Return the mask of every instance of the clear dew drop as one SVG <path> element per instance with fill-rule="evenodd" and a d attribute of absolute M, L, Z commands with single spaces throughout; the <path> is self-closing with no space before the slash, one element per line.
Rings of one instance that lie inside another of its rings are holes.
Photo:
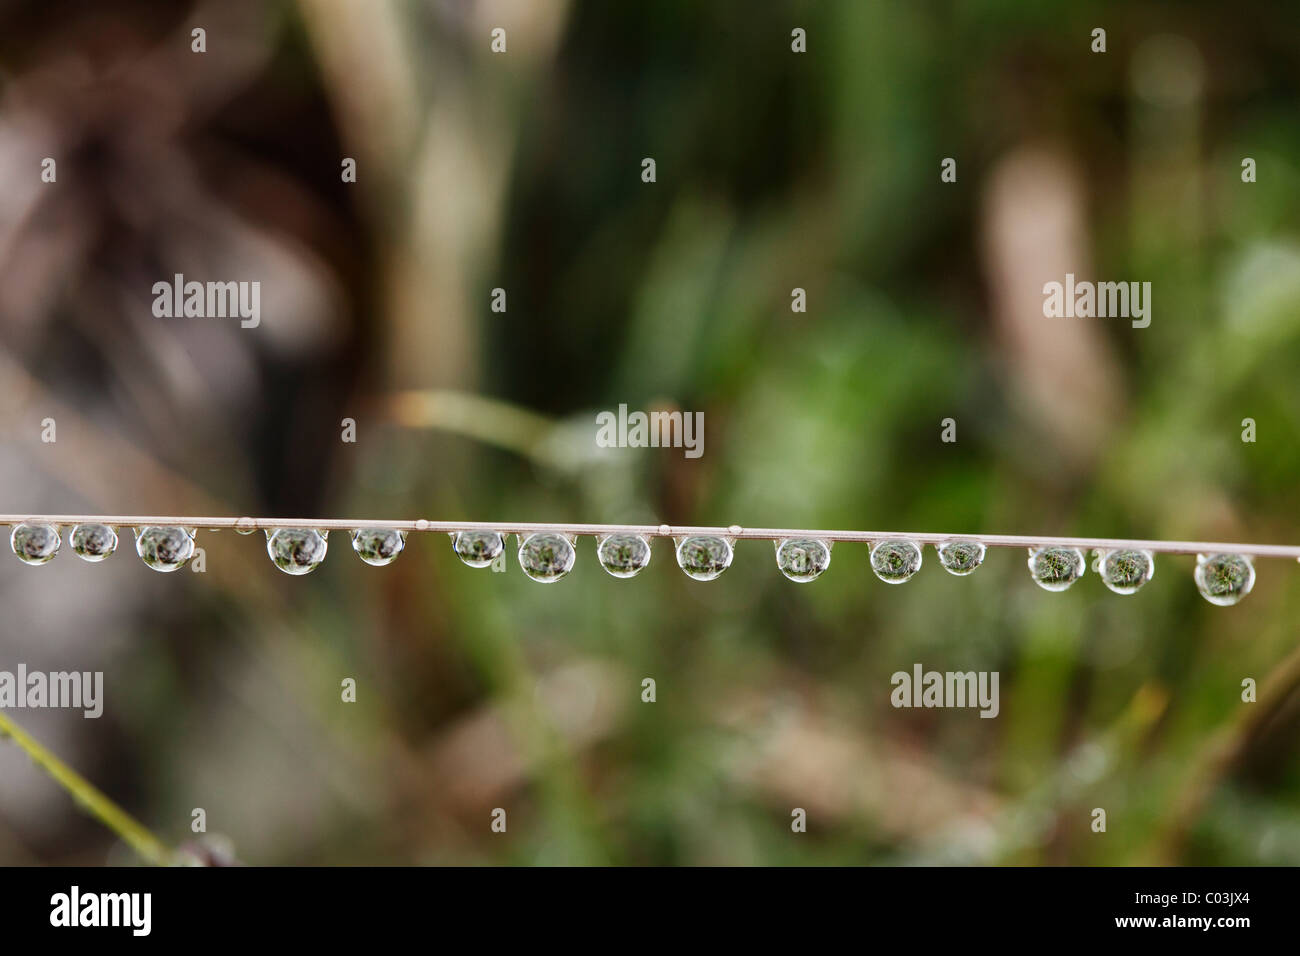
<path fill-rule="evenodd" d="M 382 528 L 362 528 L 352 532 L 351 540 L 352 546 L 363 562 L 373 566 L 382 566 L 392 563 L 403 550 L 405 542 L 405 533 L 396 529 Z"/>
<path fill-rule="evenodd" d="M 328 547 L 325 535 L 315 529 L 299 528 L 283 528 L 267 532 L 267 551 L 274 564 L 285 573 L 296 576 L 306 574 L 317 568 L 325 559 Z"/>
<path fill-rule="evenodd" d="M 694 580 L 703 581 L 710 581 L 718 577 L 730 566 L 734 554 L 732 545 L 726 538 L 710 535 L 695 535 L 682 538 L 677 544 L 676 553 L 678 564 L 685 573 Z"/>
<path fill-rule="evenodd" d="M 952 575 L 963 576 L 973 573 L 983 562 L 986 552 L 985 544 L 972 540 L 953 539 L 936 544 L 936 550 L 942 567 Z"/>
<path fill-rule="evenodd" d="M 573 543 L 566 535 L 550 532 L 535 532 L 522 539 L 517 556 L 521 568 L 530 579 L 543 583 L 552 583 L 567 575 L 574 565 L 577 556 Z"/>
<path fill-rule="evenodd" d="M 831 560 L 831 542 L 810 538 L 787 538 L 776 543 L 776 559 L 779 570 L 786 578 L 799 583 L 806 583 L 815 579 L 828 568 Z"/>
<path fill-rule="evenodd" d="M 617 578 L 631 578 L 648 566 L 652 553 L 651 542 L 640 534 L 619 532 L 606 535 L 598 539 L 597 554 L 599 562 L 606 572 Z"/>
<path fill-rule="evenodd" d="M 97 523 L 75 525 L 70 535 L 70 543 L 76 555 L 89 562 L 100 562 L 113 554 L 118 544 L 118 535 L 113 527 Z"/>
<path fill-rule="evenodd" d="M 11 548 L 16 556 L 25 563 L 31 565 L 42 565 L 53 559 L 59 550 L 61 542 L 60 532 L 56 526 L 47 524 L 31 524 L 26 523 L 13 526 L 10 537 Z"/>
<path fill-rule="evenodd" d="M 147 566 L 156 571 L 163 572 L 173 572 L 184 566 L 192 556 L 194 551 L 194 538 L 185 528 L 172 526 L 147 526 L 139 530 L 136 539 L 137 552 Z"/>
<path fill-rule="evenodd" d="M 922 555 L 921 546 L 914 541 L 903 539 L 888 539 L 877 543 L 871 548 L 870 557 L 873 570 L 882 581 L 893 584 L 903 583 L 912 577 L 922 566 Z"/>
<path fill-rule="evenodd" d="M 504 552 L 504 539 L 500 533 L 493 531 L 474 531 L 458 531 L 453 538 L 453 549 L 466 565 L 476 568 L 487 567 Z"/>
<path fill-rule="evenodd" d="M 1117 549 L 1105 551 L 1099 554 L 1095 567 L 1107 588 L 1118 594 L 1127 595 L 1134 594 L 1154 576 L 1154 558 L 1150 551 L 1135 549 Z"/>
<path fill-rule="evenodd" d="M 1256 574 L 1250 558 L 1239 554 L 1214 554 L 1210 555 L 1198 555 L 1194 576 L 1199 591 L 1206 600 L 1218 606 L 1233 606 L 1252 591 Z"/>
<path fill-rule="evenodd" d="M 1085 573 L 1086 561 L 1081 549 L 1063 546 L 1048 546 L 1037 549 L 1031 549 L 1028 558 L 1028 566 L 1034 581 L 1045 590 L 1057 592 L 1066 590 Z"/>
<path fill-rule="evenodd" d="M 246 516 L 240 518 L 236 521 L 235 528 L 236 532 L 242 535 L 246 535 L 254 533 L 257 529 L 255 519 Z"/>

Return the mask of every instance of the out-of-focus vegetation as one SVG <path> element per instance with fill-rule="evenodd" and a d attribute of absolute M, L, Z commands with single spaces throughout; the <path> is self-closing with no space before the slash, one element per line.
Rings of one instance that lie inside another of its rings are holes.
<path fill-rule="evenodd" d="M 235 2 L 0 5 L 0 488 L 4 511 L 299 515 L 885 529 L 1300 542 L 1300 123 L 1300 7 L 1292 3 L 740 2 Z M 26 711 L 15 718 L 170 843 L 188 840 L 193 807 L 250 863 L 1299 863 L 1300 568 L 1262 560 L 1254 593 L 1235 609 L 1214 608 L 1195 593 L 1191 558 L 1165 558 L 1136 597 L 1111 595 L 1091 573 L 1065 594 L 1037 589 L 1019 552 L 995 549 L 972 578 L 944 575 L 929 549 L 919 576 L 895 588 L 872 577 L 865 547 L 837 546 L 830 571 L 806 587 L 782 580 L 766 543 L 740 542 L 733 567 L 709 585 L 686 580 L 663 541 L 639 579 L 607 577 L 584 538 L 574 573 L 554 587 L 461 566 L 442 536 L 416 535 L 393 567 L 366 568 L 336 533 L 325 566 L 305 579 L 276 573 L 259 538 L 205 533 L 206 574 L 154 575 L 125 548 L 100 567 L 64 555 L 40 570 L 0 560 L 0 668 L 104 670 L 105 717 Z M 0 748 L 0 862 L 89 862 L 130 858 L 11 748 Z M 174 275 L 263 282 L 263 324 L 152 318 L 149 288 Z M 705 453 L 595 448 L 595 413 L 623 404 L 704 412 Z M 891 673 L 925 669 L 1000 671 L 1001 714 L 891 708 Z M 1043 318 L 1041 287 L 1064 276 L 1153 283 L 1152 322 Z M 58 184 L 39 182 L 44 156 L 58 157 Z M 358 159 L 358 183 L 339 182 L 343 156 Z M 39 441 L 44 416 L 58 419 L 58 443 Z M 495 807 L 508 810 L 508 835 L 488 830 Z M 791 834 L 792 808 L 808 810 L 808 833 Z M 341 418 L 356 418 L 358 442 L 339 441 Z M 807 29 L 808 53 L 790 52 L 792 28 Z M 496 26 L 508 29 L 507 55 L 488 48 Z M 342 678 L 358 680 L 357 703 L 340 702 Z M 1260 682 L 1258 703 L 1241 702 L 1242 679 Z M 957 159 L 957 183 L 939 182 L 944 157 Z M 207 29 L 207 53 L 190 52 L 193 27 Z M 807 290 L 807 313 L 790 311 L 792 288 Z M 1257 160 L 1258 182 L 1241 182 L 1242 158 Z M 657 159 L 657 183 L 640 181 L 645 156 Z M 943 418 L 956 419 L 957 443 L 940 442 Z M 657 681 L 657 703 L 641 702 L 642 678 Z M 1090 831 L 1095 807 L 1107 810 L 1107 834 Z M 508 312 L 488 308 L 496 287 L 507 289 Z"/>

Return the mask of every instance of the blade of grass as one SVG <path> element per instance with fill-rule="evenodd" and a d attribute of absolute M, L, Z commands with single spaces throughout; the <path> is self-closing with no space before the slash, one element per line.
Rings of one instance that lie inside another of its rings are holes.
<path fill-rule="evenodd" d="M 1147 856 L 1157 865 L 1170 865 L 1180 858 L 1188 840 L 1217 790 L 1245 758 L 1249 750 L 1276 717 L 1284 711 L 1293 694 L 1300 692 L 1300 648 L 1296 648 L 1274 668 L 1259 688 L 1258 703 L 1242 708 L 1232 722 L 1207 740 L 1188 777 L 1179 789 L 1181 794 L 1170 815 L 1170 821 L 1154 842 Z"/>
<path fill-rule="evenodd" d="M 382 406 L 394 423 L 407 428 L 429 428 L 451 432 L 557 467 L 565 465 L 546 454 L 546 440 L 554 431 L 557 424 L 545 416 L 498 399 L 454 390 L 410 390 L 389 395 Z"/>
<path fill-rule="evenodd" d="M 131 847 L 146 862 L 160 866 L 175 863 L 175 854 L 157 837 L 83 777 L 40 744 L 0 711 L 0 736 L 9 738 L 70 795 L 75 803 L 97 819 Z"/>

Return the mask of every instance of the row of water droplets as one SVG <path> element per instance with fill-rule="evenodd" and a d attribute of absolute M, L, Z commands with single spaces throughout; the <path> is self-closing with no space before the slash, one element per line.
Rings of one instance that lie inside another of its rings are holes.
<path fill-rule="evenodd" d="M 1256 574 L 1248 556 L 1238 554 L 1198 555 L 1194 576 L 1199 592 L 1214 605 L 1233 606 L 1252 590 Z M 538 582 L 554 582 L 568 574 L 576 562 L 575 536 L 559 532 L 541 531 L 519 536 L 518 561 L 527 576 Z M 267 529 L 267 553 L 278 568 L 291 575 L 307 574 L 324 562 L 328 549 L 328 532 L 307 528 Z M 146 566 L 167 573 L 183 567 L 194 554 L 197 529 L 175 526 L 148 526 L 135 529 L 136 550 Z M 734 560 L 733 538 L 721 535 L 693 534 L 676 538 L 676 562 L 694 580 L 709 581 L 721 575 Z M 1147 549 L 1116 549 L 1095 551 L 1093 569 L 1112 592 L 1133 595 L 1154 576 L 1154 557 Z M 1064 591 L 1082 577 L 1087 565 L 1082 549 L 1055 544 L 1029 550 L 1028 567 L 1034 581 L 1048 591 Z M 830 567 L 832 541 L 811 537 L 792 537 L 774 541 L 777 566 L 790 581 L 810 583 Z M 636 532 L 615 532 L 597 536 L 597 560 L 614 577 L 631 578 L 648 566 L 652 551 L 650 537 Z M 871 568 L 882 581 L 894 584 L 906 582 L 922 567 L 922 544 L 907 538 L 888 538 L 871 544 Z M 61 548 L 60 528 L 52 524 L 26 523 L 13 526 L 10 538 L 12 551 L 27 564 L 39 565 L 50 561 Z M 389 528 L 362 528 L 351 532 L 352 548 L 365 563 L 380 567 L 393 562 L 405 547 L 406 531 Z M 504 553 L 506 535 L 498 531 L 468 530 L 451 533 L 453 550 L 468 567 L 489 567 Z M 90 523 L 73 526 L 69 538 L 73 551 L 86 561 L 101 562 L 116 550 L 119 535 L 112 526 Z M 934 545 L 942 568 L 961 577 L 972 573 L 983 563 L 987 547 L 978 540 L 955 538 Z M 251 519 L 240 519 L 235 530 L 245 535 L 257 530 Z"/>
<path fill-rule="evenodd" d="M 1197 555 L 1194 577 L 1198 590 L 1205 599 L 1218 606 L 1234 606 L 1253 589 L 1256 572 L 1249 557 L 1241 554 L 1216 553 Z M 1154 577 L 1154 557 L 1150 550 L 1130 548 L 1094 550 L 1093 570 L 1111 591 L 1124 595 L 1134 594 Z M 1083 551 L 1076 547 L 1058 545 L 1029 550 L 1028 565 L 1032 578 L 1043 588 L 1050 591 L 1063 591 L 1070 587 L 1084 574 L 1087 564 Z"/>
<path fill-rule="evenodd" d="M 1201 595 L 1218 606 L 1233 606 L 1252 590 L 1256 574 L 1250 558 L 1243 554 L 1198 554 L 1194 578 Z M 1099 575 L 1107 588 L 1118 594 L 1133 595 L 1154 576 L 1154 558 L 1151 550 L 1120 548 L 1094 551 L 1093 571 Z M 1081 578 L 1087 565 L 1082 549 L 1058 545 L 1029 549 L 1028 566 L 1032 579 L 1047 591 L 1064 591 Z M 813 538 L 789 538 L 776 543 L 778 565 L 785 576 L 796 581 L 812 581 L 829 566 L 831 543 Z M 874 574 L 888 583 L 904 583 L 920 569 L 922 562 L 922 545 L 910 539 L 885 539 L 874 544 L 869 555 Z M 983 563 L 986 545 L 974 539 L 951 539 L 934 545 L 942 568 L 959 577 L 971 574 Z"/>

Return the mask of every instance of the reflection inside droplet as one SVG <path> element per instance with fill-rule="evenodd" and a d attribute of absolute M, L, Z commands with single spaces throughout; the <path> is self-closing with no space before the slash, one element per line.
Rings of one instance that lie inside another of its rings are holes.
<path fill-rule="evenodd" d="M 1028 561 L 1028 566 L 1034 581 L 1046 590 L 1056 592 L 1063 591 L 1068 588 L 1084 574 L 1086 562 L 1082 551 L 1077 548 L 1062 546 L 1048 546 L 1037 549 L 1031 549 Z"/>
<path fill-rule="evenodd" d="M 115 552 L 118 542 L 118 535 L 112 527 L 102 524 L 94 523 L 90 524 L 80 524 L 74 527 L 70 535 L 70 543 L 75 553 L 84 560 L 91 562 L 100 562 Z"/>
<path fill-rule="evenodd" d="M 1251 592 L 1255 581 L 1255 570 L 1249 557 L 1238 554 L 1213 554 L 1209 555 L 1198 555 L 1194 578 L 1199 591 L 1206 600 L 1218 606 L 1233 606 Z"/>
<path fill-rule="evenodd" d="M 23 523 L 15 526 L 11 530 L 10 543 L 13 553 L 27 565 L 42 565 L 53 559 L 60 548 L 61 540 L 59 529 L 51 524 Z"/>
<path fill-rule="evenodd" d="M 1130 595 L 1136 592 L 1154 576 L 1154 560 L 1151 552 L 1138 549 L 1116 549 L 1103 552 L 1098 557 L 1097 570 L 1107 588 L 1118 594 Z"/>
<path fill-rule="evenodd" d="M 986 552 L 986 546 L 978 540 L 954 539 L 937 544 L 936 548 L 941 566 L 952 575 L 963 576 L 973 573 L 983 562 Z"/>
<path fill-rule="evenodd" d="M 776 560 L 781 573 L 790 580 L 801 583 L 809 582 L 815 579 L 829 567 L 831 556 L 831 542 L 813 538 L 787 538 L 776 543 Z"/>
<path fill-rule="evenodd" d="M 887 539 L 877 543 L 871 548 L 870 557 L 873 570 L 880 579 L 888 583 L 895 584 L 905 582 L 919 570 L 922 564 L 922 554 L 920 545 L 914 541 L 903 539 Z"/>
<path fill-rule="evenodd" d="M 351 538 L 352 546 L 360 558 L 366 563 L 373 566 L 384 566 L 394 561 L 404 548 L 406 534 L 395 529 L 385 528 L 364 528 L 353 531 Z"/>
<path fill-rule="evenodd" d="M 469 530 L 456 533 L 453 538 L 453 549 L 466 565 L 476 568 L 488 567 L 504 550 L 504 539 L 500 533 L 493 531 Z"/>
<path fill-rule="evenodd" d="M 306 574 L 316 569 L 325 559 L 328 547 L 326 536 L 317 530 L 306 528 L 281 528 L 267 533 L 267 551 L 274 564 L 285 573 L 296 576 Z"/>
<path fill-rule="evenodd" d="M 602 567 L 611 575 L 618 578 L 629 578 L 635 576 L 649 564 L 652 552 L 651 543 L 646 537 L 634 533 L 616 532 L 600 537 L 597 547 L 598 559 Z"/>
<path fill-rule="evenodd" d="M 136 538 L 136 551 L 147 566 L 156 571 L 163 572 L 173 572 L 184 566 L 194 554 L 194 538 L 185 528 L 172 526 L 149 526 L 139 529 Z"/>
<path fill-rule="evenodd" d="M 522 539 L 517 555 L 520 566 L 531 580 L 546 583 L 557 581 L 571 571 L 576 559 L 576 554 L 573 544 L 567 536 L 552 532 L 535 532 Z"/>
<path fill-rule="evenodd" d="M 727 539 L 712 535 L 693 535 L 682 538 L 677 544 L 676 553 L 679 566 L 690 577 L 698 581 L 710 581 L 717 578 L 729 567 L 733 557 L 733 547 Z"/>

